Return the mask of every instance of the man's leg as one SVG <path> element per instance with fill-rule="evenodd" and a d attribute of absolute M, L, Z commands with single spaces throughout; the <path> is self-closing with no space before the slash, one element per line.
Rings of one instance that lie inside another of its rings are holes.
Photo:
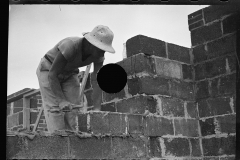
<path fill-rule="evenodd" d="M 80 95 L 80 85 L 79 80 L 77 74 L 70 76 L 69 79 L 67 81 L 62 84 L 61 85 L 63 92 L 65 96 L 68 101 L 74 104 L 80 105 L 81 104 Z M 65 119 L 66 128 L 70 129 L 71 130 L 75 130 L 77 124 L 76 122 L 76 118 L 78 111 L 76 108 L 75 110 L 74 110 L 70 112 L 66 112 L 65 114 L 64 121 Z"/>
<path fill-rule="evenodd" d="M 47 126 L 49 132 L 52 133 L 56 130 L 61 130 L 65 129 L 64 117 L 64 113 L 50 113 L 48 110 L 52 108 L 54 108 L 54 106 L 58 106 L 58 104 L 56 100 L 56 98 L 51 90 L 50 85 L 48 79 L 48 71 L 40 71 L 41 65 L 41 63 L 40 64 L 37 70 L 37 75 L 39 83 L 40 89 L 41 94 L 43 103 L 45 118 L 46 118 Z M 41 62 L 43 61 L 45 60 L 43 59 L 42 58 Z"/>

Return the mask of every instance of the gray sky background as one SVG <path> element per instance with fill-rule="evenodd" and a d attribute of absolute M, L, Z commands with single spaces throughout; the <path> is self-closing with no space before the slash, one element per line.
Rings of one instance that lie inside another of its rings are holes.
<path fill-rule="evenodd" d="M 130 38 L 139 34 L 145 35 L 157 39 L 187 47 L 191 47 L 190 33 L 188 29 L 188 15 L 198 10 L 208 6 L 191 5 L 119 5 L 11 5 L 9 8 L 9 28 L 8 61 L 7 96 L 24 88 L 34 88 L 38 90 L 39 86 L 36 74 L 36 70 L 39 63 L 44 54 L 63 38 L 71 36 L 82 36 L 82 32 L 89 32 L 97 25 L 106 25 L 113 31 L 114 35 L 113 46 L 116 51 L 115 54 L 105 52 L 105 60 L 104 65 L 110 63 L 114 63 L 122 60 L 123 44 Z M 80 71 L 85 70 L 86 67 L 81 67 Z M 91 73 L 93 70 L 93 66 L 90 71 Z"/>

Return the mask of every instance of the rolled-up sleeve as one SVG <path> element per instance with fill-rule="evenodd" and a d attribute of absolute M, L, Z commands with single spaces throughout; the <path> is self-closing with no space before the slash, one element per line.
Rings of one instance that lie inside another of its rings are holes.
<path fill-rule="evenodd" d="M 70 40 L 65 40 L 60 44 L 59 44 L 58 48 L 62 54 L 68 62 L 71 61 L 72 61 L 73 56 L 75 52 L 74 43 Z"/>

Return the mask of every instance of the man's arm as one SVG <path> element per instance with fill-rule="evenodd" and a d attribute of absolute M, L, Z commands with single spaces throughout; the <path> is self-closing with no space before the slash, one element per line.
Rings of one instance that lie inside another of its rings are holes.
<path fill-rule="evenodd" d="M 102 66 L 103 66 L 103 62 L 101 62 L 95 63 L 94 61 L 94 71 L 91 77 L 92 78 L 91 80 L 93 87 L 93 93 L 92 97 L 93 101 L 93 106 L 94 106 L 93 110 L 99 110 L 101 109 L 102 95 L 102 91 L 100 87 L 98 85 L 96 77 L 97 79 L 97 73 Z"/>
<path fill-rule="evenodd" d="M 60 103 L 64 101 L 66 101 L 66 99 L 62 91 L 59 81 L 57 77 L 63 70 L 67 63 L 67 61 L 61 53 L 59 53 L 54 60 L 49 72 L 48 77 L 51 89 L 57 98 L 57 101 Z"/>

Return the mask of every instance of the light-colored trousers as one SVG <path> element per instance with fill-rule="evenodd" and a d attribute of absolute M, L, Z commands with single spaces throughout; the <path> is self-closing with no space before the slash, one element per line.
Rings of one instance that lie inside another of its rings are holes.
<path fill-rule="evenodd" d="M 58 107 L 59 105 L 57 101 L 55 100 L 57 99 L 52 91 L 49 83 L 48 76 L 49 70 L 48 72 L 46 68 L 50 69 L 50 65 L 52 65 L 44 58 L 42 58 L 36 72 L 38 78 L 43 105 L 44 109 L 44 113 L 47 125 L 48 132 L 52 133 L 56 130 L 75 130 L 77 124 L 76 119 L 77 114 L 78 110 L 74 110 L 70 112 L 61 113 L 61 112 L 57 113 L 53 113 L 49 112 L 49 109 Z M 60 79 L 59 78 L 62 91 L 67 101 L 74 104 L 78 104 L 78 106 L 81 102 L 80 98 L 80 87 L 79 80 L 77 74 L 73 74 L 65 78 Z"/>

